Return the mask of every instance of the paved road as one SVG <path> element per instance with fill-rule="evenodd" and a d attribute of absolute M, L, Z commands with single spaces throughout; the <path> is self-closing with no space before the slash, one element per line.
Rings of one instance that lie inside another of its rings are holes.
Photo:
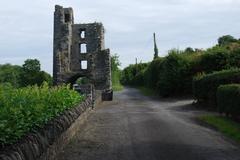
<path fill-rule="evenodd" d="M 92 112 L 88 119 L 88 123 L 83 124 L 82 129 L 69 145 L 66 146 L 63 152 L 59 155 L 58 160 L 240 160 L 240 149 L 235 145 L 219 133 L 215 131 L 198 124 L 194 119 L 197 115 L 203 114 L 203 111 L 192 109 L 191 100 L 176 100 L 170 99 L 160 100 L 156 100 L 143 96 L 135 89 L 128 88 L 123 91 L 115 94 L 115 100 L 112 102 L 107 102 L 102 105 Z"/>

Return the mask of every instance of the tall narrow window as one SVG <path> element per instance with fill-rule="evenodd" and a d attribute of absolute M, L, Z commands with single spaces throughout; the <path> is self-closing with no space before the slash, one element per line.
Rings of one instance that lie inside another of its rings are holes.
<path fill-rule="evenodd" d="M 84 29 L 80 29 L 80 38 L 83 39 L 85 38 L 86 34 L 86 30 Z"/>
<path fill-rule="evenodd" d="M 87 53 L 87 45 L 83 43 L 84 44 L 80 44 L 79 48 L 80 46 L 80 53 Z"/>
<path fill-rule="evenodd" d="M 83 60 L 82 62 L 81 60 L 81 69 L 86 70 L 87 68 L 87 60 Z"/>
<path fill-rule="evenodd" d="M 70 14 L 65 14 L 64 16 L 65 20 L 65 24 L 66 23 L 70 22 Z"/>

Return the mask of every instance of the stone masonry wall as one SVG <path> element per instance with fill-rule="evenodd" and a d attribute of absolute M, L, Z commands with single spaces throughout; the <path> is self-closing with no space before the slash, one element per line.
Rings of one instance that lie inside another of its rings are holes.
<path fill-rule="evenodd" d="M 57 5 L 56 7 L 55 5 L 54 20 L 54 45 L 53 64 L 53 75 L 54 81 L 57 81 L 58 74 L 64 72 L 69 72 L 70 70 L 70 58 L 71 48 L 72 38 L 71 40 L 72 34 L 72 24 L 74 23 L 73 16 L 73 12 L 72 8 L 65 8 L 65 9 L 62 7 Z M 69 21 L 65 22 L 66 15 L 69 15 Z"/>
<path fill-rule="evenodd" d="M 110 51 L 108 50 L 102 50 L 104 51 L 100 51 L 97 55 L 96 53 L 94 57 L 95 64 L 93 72 L 93 75 L 95 80 L 94 82 L 97 90 L 107 90 L 111 89 L 111 66 Z M 110 76 L 105 76 L 105 74 L 109 75 Z"/>
<path fill-rule="evenodd" d="M 53 74 L 54 84 L 69 83 L 73 84 L 77 78 L 81 77 L 85 77 L 89 79 L 90 83 L 93 84 L 95 89 L 104 91 L 105 90 L 111 90 L 111 68 L 110 49 L 105 49 L 104 38 L 104 28 L 102 23 L 75 24 L 74 23 L 73 11 L 72 8 L 64 8 L 58 5 L 55 7 L 54 20 L 54 57 Z M 81 49 L 81 45 L 86 45 L 86 51 L 84 54 Z M 87 62 L 87 67 L 85 70 L 82 65 L 83 62 Z"/>
<path fill-rule="evenodd" d="M 47 124 L 43 129 L 39 129 L 37 132 L 28 134 L 27 136 L 23 138 L 17 143 L 13 145 L 4 148 L 0 150 L 0 160 L 54 160 L 56 154 L 62 150 L 63 146 L 67 144 L 70 140 L 80 128 L 80 125 L 83 123 L 92 107 L 92 101 L 90 97 L 83 102 L 78 106 L 69 110 L 64 112 L 63 114 Z"/>

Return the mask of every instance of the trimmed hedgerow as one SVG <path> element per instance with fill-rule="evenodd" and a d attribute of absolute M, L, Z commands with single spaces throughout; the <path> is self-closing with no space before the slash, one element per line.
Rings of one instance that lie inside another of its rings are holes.
<path fill-rule="evenodd" d="M 204 54 L 203 53 L 199 62 L 199 64 L 201 68 L 201 70 L 207 73 L 211 73 L 213 71 L 219 71 L 225 69 L 227 69 L 229 66 L 229 59 L 232 55 L 228 52 L 231 52 L 225 48 L 217 47 L 213 47 L 215 48 L 208 49 Z"/>
<path fill-rule="evenodd" d="M 231 69 L 227 70 L 224 70 L 205 75 L 205 74 L 198 76 L 193 79 L 193 93 L 195 98 L 199 101 L 205 102 L 205 103 L 209 104 L 216 105 L 216 96 L 217 88 L 221 85 L 235 83 L 239 83 L 240 81 L 240 69 Z"/>
<path fill-rule="evenodd" d="M 222 86 L 218 87 L 217 94 L 217 104 L 218 108 L 221 113 L 226 113 L 228 116 L 229 114 L 232 115 L 234 117 L 240 116 L 240 84 L 230 84 L 228 85 L 220 85 Z"/>
<path fill-rule="evenodd" d="M 123 70 L 121 78 L 121 83 L 125 85 L 138 86 L 145 87 L 152 90 L 157 94 L 162 96 L 166 96 L 191 95 L 192 93 L 192 80 L 194 76 L 203 74 L 207 74 L 215 72 L 232 68 L 240 68 L 240 42 L 232 43 L 232 42 L 225 45 L 217 45 L 213 47 L 206 50 L 192 49 L 188 48 L 184 51 L 176 49 L 171 49 L 165 57 L 157 58 L 155 59 L 147 65 L 142 66 L 138 64 L 130 65 Z"/>
<path fill-rule="evenodd" d="M 16 89 L 8 85 L 0 85 L 0 144 L 9 144 L 13 143 L 30 131 L 42 126 L 52 119 L 57 116 L 64 111 L 76 105 L 85 98 L 79 94 L 68 87 L 70 86 L 63 86 L 51 88 L 50 89 L 46 83 L 40 87 L 36 86 L 31 86 L 24 88 Z"/>
<path fill-rule="evenodd" d="M 177 50 L 173 50 L 169 52 L 169 55 L 164 58 L 161 63 L 161 71 L 160 69 L 158 75 L 157 92 L 162 96 L 166 96 L 177 95 L 181 93 L 185 93 L 192 89 L 188 87 L 189 81 L 191 84 L 192 77 L 190 73 L 191 71 L 190 63 L 186 56 L 184 54 Z"/>
<path fill-rule="evenodd" d="M 156 90 L 157 88 L 156 87 L 158 84 L 160 72 L 162 71 L 162 65 L 163 67 L 162 63 L 164 59 L 165 58 L 157 58 L 153 60 L 146 69 L 144 76 L 144 86 L 148 88 L 154 89 Z"/>
<path fill-rule="evenodd" d="M 138 63 L 140 64 L 130 65 L 123 70 L 121 75 L 121 79 L 120 80 L 121 84 L 126 85 L 139 86 L 144 85 L 144 75 L 145 71 L 149 64 L 147 63 Z"/>

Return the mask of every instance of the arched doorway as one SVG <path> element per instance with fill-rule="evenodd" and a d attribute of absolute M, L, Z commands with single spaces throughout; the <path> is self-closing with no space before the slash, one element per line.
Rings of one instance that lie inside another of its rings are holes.
<path fill-rule="evenodd" d="M 81 94 L 82 94 L 93 97 L 94 87 L 92 84 L 92 82 L 87 76 L 79 75 L 81 74 L 77 74 L 68 79 L 68 83 L 70 83 L 72 88 Z"/>

